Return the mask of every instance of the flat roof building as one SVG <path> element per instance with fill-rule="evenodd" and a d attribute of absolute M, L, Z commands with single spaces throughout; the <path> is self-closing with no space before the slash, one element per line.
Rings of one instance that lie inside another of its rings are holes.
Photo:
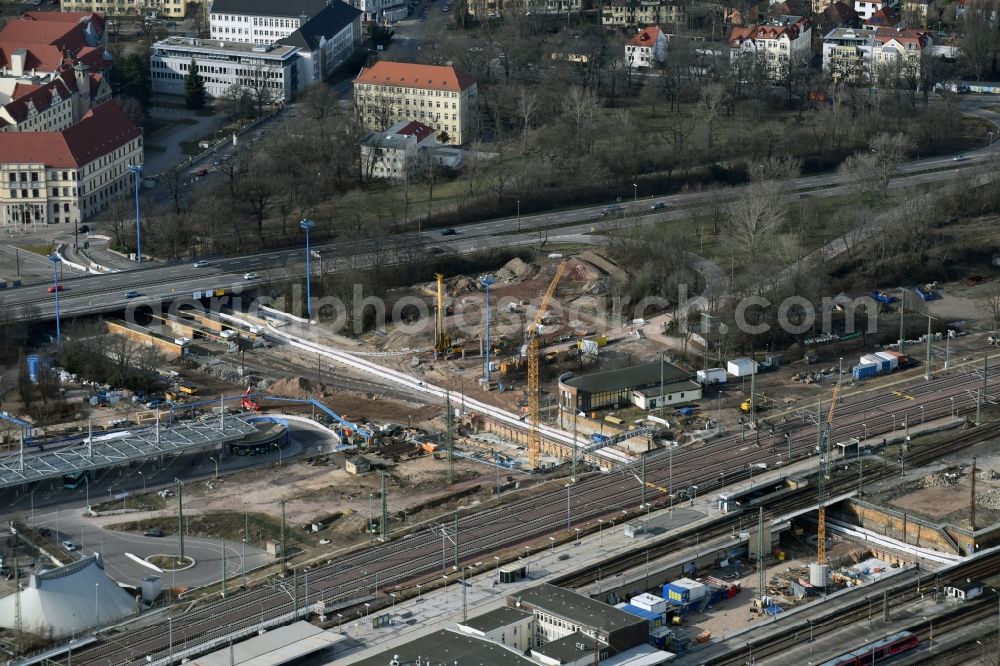
<path fill-rule="evenodd" d="M 444 629 L 418 638 L 380 653 L 353 663 L 353 666 L 386 666 L 392 662 L 396 662 L 401 666 L 415 666 L 419 659 L 421 664 L 475 664 L 475 666 L 537 666 L 537 663 L 526 657 L 519 651 L 488 640 L 448 629 Z"/>
<path fill-rule="evenodd" d="M 666 387 L 679 393 L 688 388 L 687 382 L 693 383 L 691 373 L 669 363 L 662 363 L 662 375 L 660 361 L 578 376 L 568 373 L 559 378 L 559 405 L 563 410 L 577 412 L 624 407 L 635 402 L 633 395 L 634 391 L 654 390 L 652 396 L 658 396 L 661 378 Z M 698 391 L 698 397 L 693 399 L 700 399 L 700 387 L 696 385 L 691 387 L 692 391 Z"/>

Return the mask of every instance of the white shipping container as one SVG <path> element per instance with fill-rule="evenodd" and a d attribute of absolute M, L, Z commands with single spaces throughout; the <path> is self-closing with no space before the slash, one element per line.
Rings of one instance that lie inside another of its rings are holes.
<path fill-rule="evenodd" d="M 697 371 L 697 381 L 701 384 L 706 385 L 726 383 L 727 379 L 727 374 L 725 368 L 708 368 L 710 369 Z"/>
<path fill-rule="evenodd" d="M 673 581 L 671 584 L 688 590 L 690 602 L 698 601 L 704 597 L 706 593 L 706 586 L 703 584 L 688 578 L 683 578 Z"/>
<path fill-rule="evenodd" d="M 895 370 L 898 368 L 898 358 L 891 354 L 884 352 L 877 352 L 875 355 L 884 360 L 889 361 L 891 370 Z"/>
<path fill-rule="evenodd" d="M 727 366 L 727 370 L 729 374 L 735 377 L 740 377 L 749 376 L 756 373 L 757 367 L 757 363 L 749 358 L 742 357 L 728 361 Z"/>
<path fill-rule="evenodd" d="M 637 608 L 650 612 L 657 613 L 662 613 L 666 611 L 666 599 L 649 593 L 644 593 L 631 598 L 630 603 Z"/>
<path fill-rule="evenodd" d="M 884 359 L 880 357 L 875 354 L 866 354 L 860 358 L 860 365 L 870 364 L 874 364 L 879 367 L 880 371 L 884 363 Z"/>

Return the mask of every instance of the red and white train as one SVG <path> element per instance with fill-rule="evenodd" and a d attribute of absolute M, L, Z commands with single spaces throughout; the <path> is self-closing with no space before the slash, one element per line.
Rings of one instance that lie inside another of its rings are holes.
<path fill-rule="evenodd" d="M 819 666 L 869 666 L 916 647 L 919 642 L 918 636 L 909 631 L 901 631 L 880 640 L 865 645 L 833 659 L 824 662 Z"/>

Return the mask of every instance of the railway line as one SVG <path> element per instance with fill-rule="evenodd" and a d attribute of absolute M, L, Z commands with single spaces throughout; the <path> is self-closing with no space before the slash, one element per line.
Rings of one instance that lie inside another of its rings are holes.
<path fill-rule="evenodd" d="M 436 529 L 425 529 L 399 541 L 349 553 L 299 576 L 294 586 L 261 586 L 238 592 L 223 600 L 198 605 L 171 620 L 173 638 L 187 642 L 200 642 L 259 625 L 257 618 L 269 618 L 292 611 L 293 605 L 322 601 L 328 606 L 344 606 L 361 599 L 378 597 L 378 590 L 416 580 L 458 564 L 466 564 L 491 553 L 515 547 L 555 531 L 564 524 L 567 491 L 561 487 L 539 495 L 472 512 L 461 512 L 451 521 L 458 534 L 457 548 Z M 672 466 L 662 453 L 646 461 L 647 479 L 681 489 L 696 484 L 703 493 L 748 473 L 748 464 L 767 462 L 783 464 L 791 458 L 813 455 L 817 430 L 804 413 L 781 420 L 772 416 L 775 443 L 780 435 L 781 447 L 773 443 L 770 453 L 760 441 L 747 442 L 743 436 L 732 436 L 675 453 Z M 844 437 L 866 423 L 869 436 L 890 433 L 894 414 L 909 425 L 912 415 L 922 415 L 925 422 L 951 414 L 964 414 L 977 407 L 973 392 L 983 385 L 982 375 L 962 371 L 908 388 L 912 399 L 875 394 L 847 396 L 837 414 L 836 437 Z M 103 634 L 101 641 L 73 655 L 77 664 L 123 664 L 151 658 L 169 659 L 170 653 L 167 622 Z M 571 521 L 578 524 L 637 506 L 640 485 L 629 475 L 615 474 L 594 476 L 570 487 Z M 1000 391 L 1000 371 L 990 369 L 986 380 L 991 402 Z"/>
<path fill-rule="evenodd" d="M 787 618 L 782 622 L 781 631 L 755 640 L 749 635 L 741 640 L 736 648 L 724 654 L 715 655 L 699 661 L 704 666 L 742 666 L 750 661 L 751 654 L 756 661 L 784 652 L 802 643 L 800 635 L 811 633 L 814 638 L 856 623 L 870 613 L 872 602 L 881 606 L 885 594 L 890 607 L 897 607 L 920 598 L 930 585 L 915 585 L 915 574 L 905 574 L 891 579 L 892 583 L 875 591 L 876 596 L 866 595 L 846 605 L 839 605 L 835 611 L 818 618 L 812 615 L 807 618 Z M 993 575 L 1000 569 L 1000 552 L 993 552 L 955 565 L 935 580 L 934 584 L 941 587 L 968 579 L 976 580 Z M 967 602 L 948 615 L 948 620 L 934 618 L 935 628 L 944 629 L 947 622 L 960 623 L 991 615 L 996 617 L 996 604 L 981 597 L 975 603 Z M 931 622 L 922 620 L 907 628 L 923 636 L 927 635 Z"/>

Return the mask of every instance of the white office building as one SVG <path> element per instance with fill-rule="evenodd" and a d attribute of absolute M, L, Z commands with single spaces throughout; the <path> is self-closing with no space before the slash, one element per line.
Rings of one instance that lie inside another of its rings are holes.
<path fill-rule="evenodd" d="M 189 74 L 192 62 L 197 63 L 199 73 L 204 78 L 207 97 L 221 98 L 233 85 L 240 85 L 252 95 L 259 95 L 265 104 L 292 100 L 302 85 L 299 78 L 301 60 L 298 47 L 281 45 L 259 45 L 171 36 L 152 45 L 150 71 L 153 92 L 158 94 L 183 95 L 185 78 Z"/>

